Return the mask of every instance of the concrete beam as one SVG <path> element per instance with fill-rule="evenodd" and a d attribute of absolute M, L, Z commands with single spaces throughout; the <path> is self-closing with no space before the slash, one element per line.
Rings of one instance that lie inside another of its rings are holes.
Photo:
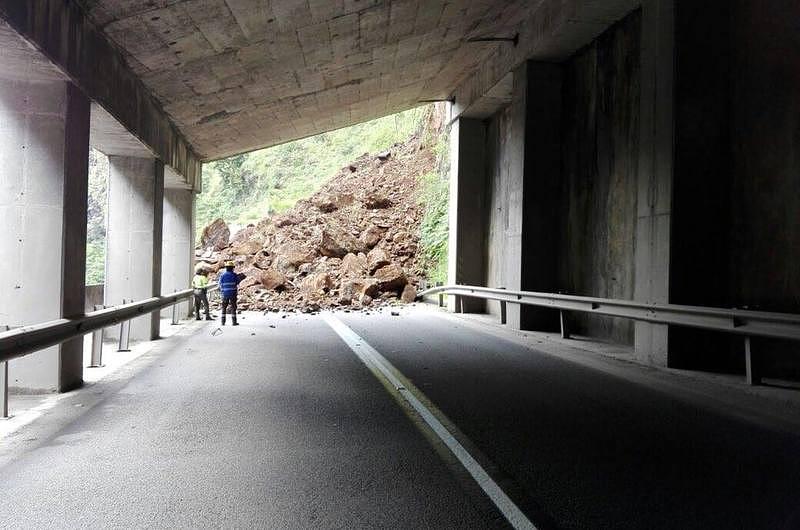
<path fill-rule="evenodd" d="M 457 118 L 476 106 L 480 107 L 482 98 L 508 74 L 527 60 L 542 62 L 562 62 L 595 39 L 612 25 L 640 6 L 642 0 L 607 0 L 600 2 L 593 0 L 566 0 L 561 2 L 539 1 L 537 7 L 531 7 L 526 18 L 504 37 L 519 33 L 519 42 L 517 47 L 510 43 L 499 44 L 475 43 L 477 53 L 480 46 L 495 45 L 496 49 L 486 58 L 476 70 L 452 92 L 455 98 L 453 117 Z"/>
<path fill-rule="evenodd" d="M 201 163 L 190 146 L 140 80 L 131 70 L 122 56 L 108 40 L 87 18 L 77 3 L 60 0 L 42 0 L 33 2 L 10 0 L 0 0 L 0 15 L 8 24 L 37 48 L 93 100 L 107 110 L 113 117 L 152 151 L 153 155 L 185 177 L 187 182 L 193 184 L 200 179 Z"/>

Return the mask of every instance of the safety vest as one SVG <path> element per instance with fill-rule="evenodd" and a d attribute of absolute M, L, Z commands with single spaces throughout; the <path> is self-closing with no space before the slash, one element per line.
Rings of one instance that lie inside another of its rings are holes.
<path fill-rule="evenodd" d="M 207 276 L 199 274 L 194 276 L 192 283 L 192 287 L 197 289 L 208 288 L 209 282 Z"/>

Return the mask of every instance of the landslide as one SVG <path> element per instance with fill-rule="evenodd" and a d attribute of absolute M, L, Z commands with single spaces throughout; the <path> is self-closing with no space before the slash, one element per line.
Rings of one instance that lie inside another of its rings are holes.
<path fill-rule="evenodd" d="M 313 312 L 323 309 L 342 307 L 358 309 L 415 300 L 419 280 L 425 276 L 419 258 L 419 228 L 424 209 L 419 200 L 419 177 L 436 169 L 436 153 L 416 135 L 383 153 L 363 155 L 339 171 L 309 198 L 298 201 L 292 209 L 280 215 L 267 217 L 230 237 L 228 227 L 220 219 L 205 228 L 197 252 L 197 267 L 207 269 L 213 282 L 227 259 L 236 262 L 236 271 L 245 275 L 239 290 L 239 307 L 244 310 Z"/>

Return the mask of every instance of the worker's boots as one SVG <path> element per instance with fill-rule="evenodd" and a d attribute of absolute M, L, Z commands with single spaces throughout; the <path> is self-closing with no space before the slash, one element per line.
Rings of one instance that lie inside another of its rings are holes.
<path fill-rule="evenodd" d="M 239 324 L 236 319 L 235 316 L 232 320 L 232 325 L 234 326 L 238 326 Z"/>
<path fill-rule="evenodd" d="M 205 320 L 207 321 L 211 321 L 214 319 L 208 314 L 205 315 Z M 199 316 L 198 319 L 199 320 L 200 320 Z"/>

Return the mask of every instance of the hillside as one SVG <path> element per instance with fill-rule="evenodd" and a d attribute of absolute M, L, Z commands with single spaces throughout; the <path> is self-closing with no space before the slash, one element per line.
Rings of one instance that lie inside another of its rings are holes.
<path fill-rule="evenodd" d="M 213 279 L 227 259 L 233 260 L 245 278 L 240 287 L 240 308 L 255 310 L 298 310 L 309 311 L 342 306 L 353 308 L 371 307 L 399 300 L 413 301 L 420 278 L 426 277 L 431 258 L 420 248 L 421 227 L 429 225 L 442 232 L 441 223 L 445 222 L 440 203 L 433 209 L 424 201 L 437 181 L 438 158 L 436 148 L 441 122 L 428 113 L 426 129 L 383 152 L 363 155 L 348 163 L 309 197 L 280 214 L 267 215 L 238 233 L 229 242 L 223 220 L 217 221 L 205 230 L 197 252 L 198 266 L 210 270 Z M 430 219 L 431 212 L 438 218 Z"/>
<path fill-rule="evenodd" d="M 263 150 L 253 152 L 206 164 L 203 173 L 203 193 L 198 195 L 196 212 L 198 229 L 220 217 L 234 227 L 255 223 L 265 216 L 285 212 L 299 200 L 308 197 L 319 189 L 337 170 L 364 153 L 384 151 L 397 142 L 402 142 L 418 131 L 430 107 L 420 108 Z"/>

